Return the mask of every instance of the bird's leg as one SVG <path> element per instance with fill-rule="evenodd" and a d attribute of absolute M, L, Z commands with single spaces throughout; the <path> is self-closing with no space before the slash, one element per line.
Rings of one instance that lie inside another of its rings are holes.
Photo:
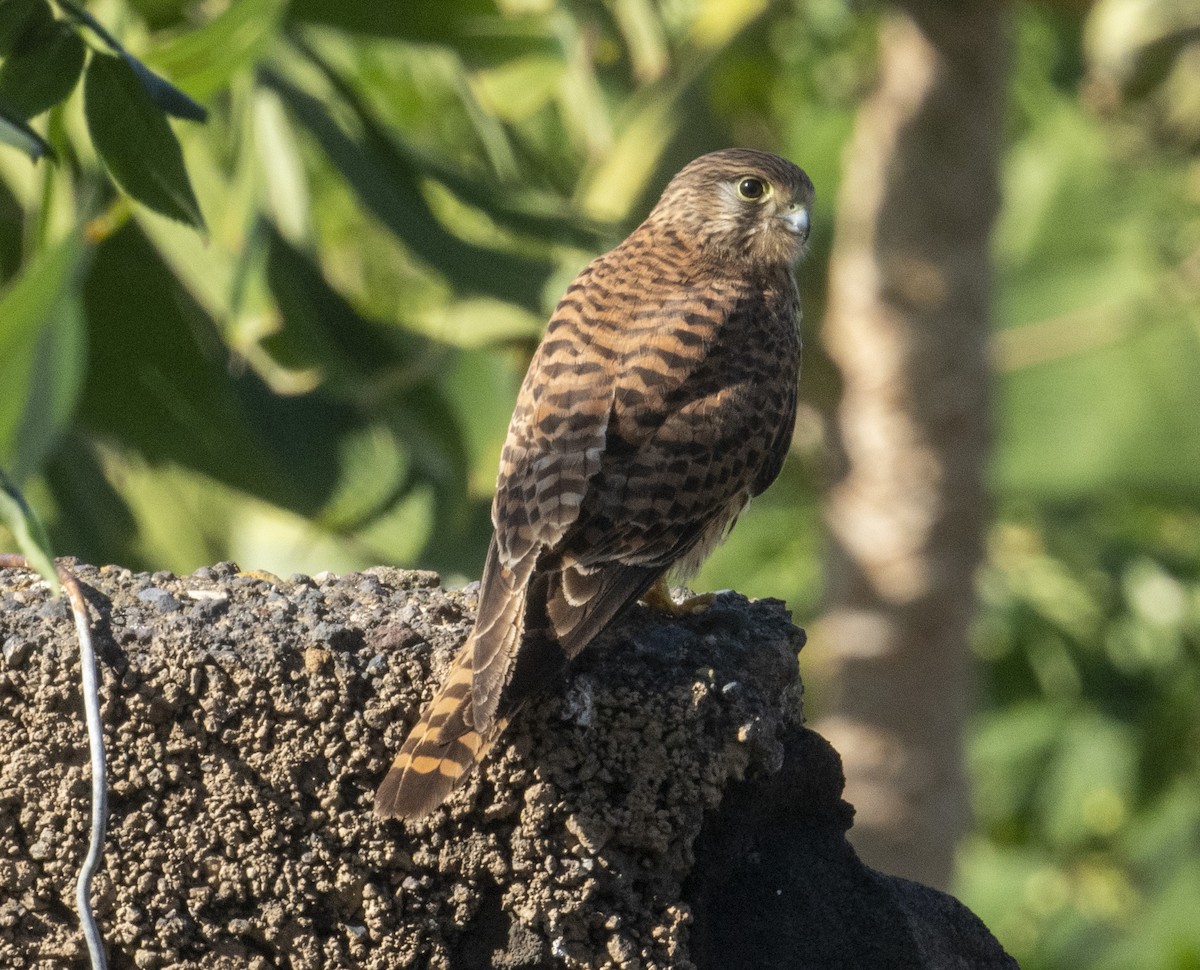
<path fill-rule="evenodd" d="M 676 618 L 698 612 L 708 607 L 714 600 L 716 594 L 708 593 L 689 597 L 678 603 L 671 597 L 664 574 L 659 576 L 641 598 L 642 604 Z"/>

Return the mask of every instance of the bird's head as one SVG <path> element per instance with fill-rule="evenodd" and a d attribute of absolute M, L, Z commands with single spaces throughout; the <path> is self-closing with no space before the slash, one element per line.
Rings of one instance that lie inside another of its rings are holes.
<path fill-rule="evenodd" d="M 668 185 L 647 221 L 673 230 L 708 257 L 763 267 L 778 264 L 794 265 L 805 252 L 809 233 L 810 209 L 815 192 L 811 181 L 804 171 L 787 160 L 769 153 L 746 149 L 726 149 L 701 156 L 682 169 Z"/>

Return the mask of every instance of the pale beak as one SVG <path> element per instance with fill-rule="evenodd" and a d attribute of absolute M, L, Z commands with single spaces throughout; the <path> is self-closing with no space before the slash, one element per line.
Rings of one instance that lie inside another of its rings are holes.
<path fill-rule="evenodd" d="M 788 210 L 779 217 L 788 226 L 789 230 L 803 239 L 807 239 L 810 229 L 810 217 L 808 208 L 794 203 Z"/>

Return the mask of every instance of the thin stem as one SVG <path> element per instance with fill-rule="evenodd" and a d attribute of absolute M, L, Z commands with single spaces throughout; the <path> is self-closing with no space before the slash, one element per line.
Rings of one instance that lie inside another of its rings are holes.
<path fill-rule="evenodd" d="M 61 563 L 55 563 L 57 573 L 70 601 L 79 641 L 85 715 L 89 740 L 92 786 L 92 808 L 91 833 L 88 851 L 80 870 L 76 885 L 76 904 L 81 926 L 88 948 L 92 970 L 106 970 L 107 964 L 103 942 L 90 902 L 91 881 L 102 859 L 107 819 L 107 789 L 106 764 L 94 647 L 86 602 L 76 576 Z M 24 556 L 12 554 L 0 554 L 0 568 L 34 569 Z"/>
<path fill-rule="evenodd" d="M 58 572 L 71 604 L 79 641 L 83 694 L 90 752 L 92 791 L 91 833 L 88 851 L 80 870 L 76 885 L 76 904 L 81 926 L 86 940 L 93 970 L 106 970 L 107 966 L 103 941 L 91 907 L 90 892 L 92 879 L 102 860 L 107 820 L 107 774 L 95 655 L 86 602 L 76 578 L 68 569 L 58 564 Z"/>

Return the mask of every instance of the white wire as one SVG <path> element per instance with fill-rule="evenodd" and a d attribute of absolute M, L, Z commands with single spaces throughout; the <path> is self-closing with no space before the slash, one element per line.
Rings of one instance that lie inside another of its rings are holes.
<path fill-rule="evenodd" d="M 92 970 L 106 970 L 107 965 L 103 941 L 91 907 L 90 892 L 92 879 L 102 859 L 107 819 L 107 787 L 105 754 L 94 648 L 86 604 L 76 580 L 64 570 L 59 568 L 71 603 L 79 640 L 83 695 L 90 754 L 92 790 L 91 835 L 87 854 L 80 869 L 76 885 L 76 906 L 81 926 L 88 948 Z"/>

